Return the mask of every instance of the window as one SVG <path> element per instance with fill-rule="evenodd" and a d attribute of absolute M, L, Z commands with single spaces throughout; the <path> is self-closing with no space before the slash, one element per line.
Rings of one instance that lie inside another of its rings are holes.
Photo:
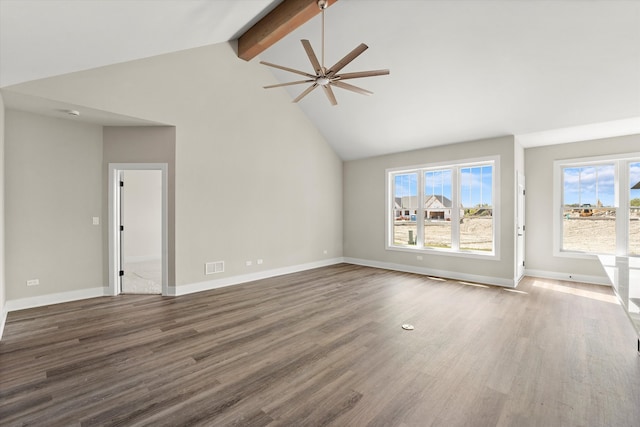
<path fill-rule="evenodd" d="M 388 249 L 432 250 L 447 253 L 461 253 L 496 256 L 495 246 L 496 238 L 496 218 L 494 212 L 497 164 L 497 158 L 493 158 L 456 164 L 440 165 L 427 165 L 415 168 L 402 170 L 387 170 L 387 178 L 389 187 L 388 210 L 388 228 L 387 245 Z"/>
<path fill-rule="evenodd" d="M 493 167 L 489 165 L 460 168 L 460 183 L 461 203 L 464 213 L 460 228 L 460 245 L 461 249 L 481 251 L 493 251 L 493 210 L 492 195 Z"/>
<path fill-rule="evenodd" d="M 415 245 L 417 236 L 417 223 L 416 219 L 417 211 L 417 173 L 403 173 L 394 176 L 393 205 L 393 244 L 398 245 Z"/>
<path fill-rule="evenodd" d="M 424 204 L 425 208 L 424 215 L 424 246 L 435 248 L 451 248 L 452 241 L 451 236 L 452 232 L 451 224 L 453 203 L 452 205 L 452 169 L 443 169 L 424 172 Z"/>
<path fill-rule="evenodd" d="M 616 231 L 615 182 L 616 177 L 615 164 L 611 163 L 603 163 L 590 165 L 562 167 L 563 182 L 563 190 L 562 251 L 569 251 L 614 254 L 616 247 Z"/>
<path fill-rule="evenodd" d="M 554 170 L 556 194 L 554 203 L 557 207 L 557 216 L 554 220 L 554 228 L 556 235 L 556 243 L 553 248 L 556 255 L 580 256 L 580 254 L 599 254 L 640 255 L 640 154 L 619 156 L 610 156 L 562 161 L 556 161 Z"/>

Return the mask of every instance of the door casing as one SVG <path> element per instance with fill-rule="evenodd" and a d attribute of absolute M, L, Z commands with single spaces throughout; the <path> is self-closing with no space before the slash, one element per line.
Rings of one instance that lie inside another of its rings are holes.
<path fill-rule="evenodd" d="M 121 269 L 120 220 L 120 172 L 130 170 L 161 170 L 162 179 L 162 200 L 161 204 L 162 252 L 161 256 L 162 270 L 162 295 L 168 295 L 168 163 L 109 163 L 108 174 L 108 229 L 109 251 L 109 269 L 108 273 L 109 287 L 108 294 L 116 296 L 120 294 L 120 278 L 119 273 Z"/>
<path fill-rule="evenodd" d="M 525 239 L 526 229 L 525 212 L 526 194 L 525 179 L 524 175 L 519 173 L 517 176 L 516 189 L 517 187 L 516 214 L 516 277 L 516 285 L 524 275 L 525 269 Z"/>

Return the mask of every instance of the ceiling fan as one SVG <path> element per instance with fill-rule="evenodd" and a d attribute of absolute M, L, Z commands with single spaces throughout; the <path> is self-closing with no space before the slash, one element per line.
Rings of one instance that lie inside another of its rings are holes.
<path fill-rule="evenodd" d="M 353 85 L 343 81 L 345 80 L 366 77 L 385 75 L 390 73 L 388 69 L 354 72 L 338 74 L 342 69 L 366 50 L 368 46 L 362 43 L 331 67 L 327 68 L 324 65 L 324 32 L 325 10 L 328 6 L 329 0 L 317 0 L 318 7 L 322 10 L 322 50 L 321 54 L 322 62 L 319 62 L 317 57 L 314 52 L 309 41 L 304 39 L 301 42 L 314 69 L 315 75 L 302 71 L 286 67 L 263 61 L 260 61 L 261 64 L 308 77 L 304 80 L 265 86 L 264 89 L 307 83 L 311 83 L 311 85 L 293 100 L 295 104 L 319 86 L 323 89 L 329 101 L 333 106 L 337 105 L 337 101 L 333 92 L 332 87 L 336 87 L 365 95 L 373 94 L 373 92 Z"/>

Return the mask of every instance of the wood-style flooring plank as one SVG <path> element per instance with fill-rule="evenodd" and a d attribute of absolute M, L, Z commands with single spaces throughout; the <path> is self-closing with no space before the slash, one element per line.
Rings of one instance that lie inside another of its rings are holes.
<path fill-rule="evenodd" d="M 292 426 L 640 426 L 640 360 L 635 351 L 635 333 L 609 287 L 527 278 L 514 290 L 345 264 L 341 264 L 175 298 L 150 295 L 128 295 L 90 299 L 9 313 L 0 349 L 0 424 L 4 426 Z M 413 332 L 400 329 L 405 322 L 415 325 Z"/>

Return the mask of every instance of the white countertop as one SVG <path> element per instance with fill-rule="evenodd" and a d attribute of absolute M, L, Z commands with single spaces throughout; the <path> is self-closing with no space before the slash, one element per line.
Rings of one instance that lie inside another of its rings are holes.
<path fill-rule="evenodd" d="M 640 337 L 640 257 L 628 257 L 609 255 L 599 255 L 598 257 L 608 276 L 619 299 L 630 318 L 638 336 Z"/>

